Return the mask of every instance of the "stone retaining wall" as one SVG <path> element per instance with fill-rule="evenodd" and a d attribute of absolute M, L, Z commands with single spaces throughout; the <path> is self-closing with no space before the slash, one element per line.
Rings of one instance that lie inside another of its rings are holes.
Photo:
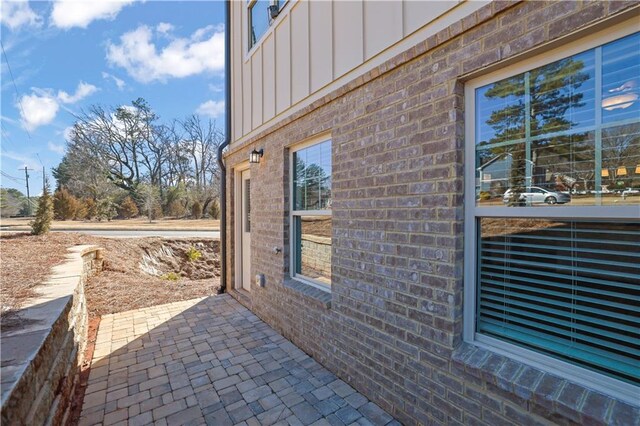
<path fill-rule="evenodd" d="M 77 375 L 85 350 L 88 318 L 84 286 L 86 279 L 102 269 L 102 249 L 94 246 L 77 246 L 69 249 L 68 259 L 64 264 L 54 267 L 52 277 L 39 288 L 41 296 L 19 312 L 22 323 L 19 329 L 4 331 L 2 335 L 1 357 L 2 361 L 1 378 L 1 424 L 20 425 L 65 424 L 70 398 L 77 382 Z"/>

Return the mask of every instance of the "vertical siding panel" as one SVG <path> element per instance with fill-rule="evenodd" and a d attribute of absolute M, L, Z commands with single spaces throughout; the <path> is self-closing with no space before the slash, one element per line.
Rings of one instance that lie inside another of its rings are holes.
<path fill-rule="evenodd" d="M 366 41 L 365 46 L 365 60 L 368 60 L 385 49 L 403 38 L 402 30 L 403 26 L 402 21 L 402 3 L 399 1 L 373 1 L 364 3 L 364 36 Z M 434 2 L 427 2 L 430 4 Z"/>
<path fill-rule="evenodd" d="M 290 20 L 287 18 L 282 21 L 275 30 L 275 64 L 276 74 L 275 79 L 276 115 L 287 109 L 291 104 L 291 58 L 290 54 L 291 50 L 290 44 L 291 40 L 290 35 Z"/>
<path fill-rule="evenodd" d="M 270 34 L 265 40 L 262 47 L 263 86 L 263 121 L 267 121 L 275 115 L 275 63 L 274 40 L 274 35 Z"/>
<path fill-rule="evenodd" d="M 252 86 L 251 84 L 252 92 L 251 100 L 252 104 L 252 129 L 254 129 L 261 125 L 263 121 L 263 98 L 262 83 L 263 79 L 262 68 L 262 44 L 255 51 L 251 58 Z"/>
<path fill-rule="evenodd" d="M 455 6 L 459 2 L 455 1 L 443 1 L 429 2 L 404 0 L 404 23 L 405 37 L 428 23 L 436 19 L 441 15 Z"/>
<path fill-rule="evenodd" d="M 309 14 L 308 16 L 309 4 L 307 1 L 298 1 L 291 10 L 291 57 L 292 65 L 291 69 L 292 79 L 292 103 L 294 104 L 306 97 L 309 93 Z"/>
<path fill-rule="evenodd" d="M 310 30 L 310 80 L 311 92 L 315 91 L 332 81 L 333 69 L 332 36 L 332 1 L 313 1 L 309 3 L 309 11 L 311 19 L 309 20 Z"/>
<path fill-rule="evenodd" d="M 242 63 L 242 92 L 243 114 L 243 134 L 249 133 L 252 129 L 251 103 L 252 99 L 251 88 L 251 62 L 250 61 Z"/>
<path fill-rule="evenodd" d="M 363 62 L 363 25 L 362 4 L 361 0 L 355 1 L 335 1 L 333 7 L 334 45 L 334 67 L 335 73 L 334 78 L 338 78 Z"/>
<path fill-rule="evenodd" d="M 232 140 L 236 140 L 244 134 L 243 129 L 243 116 L 242 73 L 242 61 L 244 53 L 242 46 L 242 3 L 231 2 L 232 12 L 232 16 L 233 28 L 239 28 L 240 30 L 233 31 L 232 44 L 232 56 L 231 54 L 232 68 L 232 106 L 233 112 L 232 117 L 233 123 L 232 127 L 233 131 Z"/>

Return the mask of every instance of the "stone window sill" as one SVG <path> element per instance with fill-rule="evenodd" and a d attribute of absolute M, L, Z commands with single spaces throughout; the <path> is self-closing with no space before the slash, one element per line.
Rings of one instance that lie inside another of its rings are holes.
<path fill-rule="evenodd" d="M 486 383 L 489 390 L 498 394 L 509 400 L 529 406 L 532 412 L 548 418 L 567 418 L 574 422 L 581 424 L 634 424 L 640 416 L 640 408 L 631 405 L 554 375 L 483 348 L 465 342 L 452 353 L 452 361 L 455 367 Z"/>
<path fill-rule="evenodd" d="M 286 278 L 283 282 L 285 287 L 303 295 L 304 296 L 315 300 L 321 304 L 325 309 L 330 309 L 332 296 L 330 291 L 320 289 L 316 287 L 296 279 L 290 278 Z"/>

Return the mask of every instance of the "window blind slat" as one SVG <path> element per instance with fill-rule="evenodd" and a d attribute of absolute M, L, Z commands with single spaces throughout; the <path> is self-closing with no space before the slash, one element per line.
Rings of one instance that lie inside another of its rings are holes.
<path fill-rule="evenodd" d="M 621 254 L 619 249 L 606 250 L 584 247 L 576 247 L 556 245 L 532 244 L 520 243 L 516 241 L 511 241 L 508 243 L 510 247 L 525 248 L 533 248 L 539 250 L 564 251 L 571 252 L 580 252 L 598 254 L 608 254 L 618 256 L 631 257 L 640 259 L 640 253 L 628 252 Z M 493 241 L 483 242 L 483 246 L 492 245 L 500 246 L 505 244 L 505 242 Z"/>
<path fill-rule="evenodd" d="M 633 303 L 628 304 L 609 301 L 603 301 L 601 297 L 592 297 L 578 294 L 576 293 L 586 291 L 581 287 L 576 286 L 572 289 L 570 285 L 563 285 L 558 283 L 550 282 L 545 283 L 539 280 L 531 281 L 532 283 L 543 284 L 548 287 L 554 286 L 560 289 L 570 290 L 573 292 L 569 294 L 559 291 L 551 290 L 543 288 L 538 288 L 526 284 L 526 276 L 519 279 L 525 281 L 524 285 L 517 283 L 519 277 L 509 277 L 509 282 L 495 280 L 488 278 L 483 278 L 484 283 L 500 287 L 508 287 L 511 289 L 517 289 L 529 292 L 544 294 L 558 298 L 564 299 L 573 305 L 575 301 L 590 303 L 594 305 L 604 305 L 621 309 L 628 310 L 632 312 L 636 311 L 637 305 Z M 619 298 L 623 297 L 623 293 L 606 292 L 607 293 L 600 294 Z M 626 300 L 633 301 L 637 301 L 639 297 L 625 297 Z"/>
<path fill-rule="evenodd" d="M 502 250 L 496 249 L 483 248 L 483 253 L 502 254 L 509 257 L 502 258 L 503 260 L 515 263 L 525 260 L 521 258 L 537 258 L 548 259 L 549 253 L 527 252 L 516 250 L 514 246 L 509 245 L 507 249 Z M 552 256 L 554 262 L 565 261 L 576 263 L 590 263 L 599 265 L 618 266 L 626 268 L 632 268 L 636 266 L 637 263 L 634 259 L 629 262 L 625 262 L 586 257 L 579 257 L 565 256 L 556 254 Z M 545 267 L 553 269 L 558 263 L 544 262 Z M 494 257 L 486 257 L 489 259 L 497 259 Z"/>
<path fill-rule="evenodd" d="M 525 286 L 523 287 L 526 291 L 535 292 L 546 294 L 548 289 L 531 286 L 527 284 L 538 284 L 545 287 L 551 287 L 561 289 L 571 289 L 572 291 L 588 293 L 603 296 L 608 296 L 639 301 L 640 296 L 629 296 L 619 291 L 611 290 L 606 290 L 583 285 L 574 286 L 556 281 L 536 279 L 524 276 L 520 277 L 503 273 L 492 272 L 488 273 L 485 272 L 483 280 L 487 283 L 494 284 L 497 286 L 507 286 L 517 285 L 520 281 L 524 281 Z"/>
<path fill-rule="evenodd" d="M 528 276 L 532 275 L 565 280 L 572 278 L 571 270 L 568 270 L 569 274 L 561 274 L 545 271 L 538 271 L 510 266 L 508 272 L 514 272 L 523 273 L 523 276 Z M 583 282 L 596 285 L 610 286 L 610 280 L 600 279 L 587 276 L 581 275 L 579 279 Z M 620 281 L 615 284 L 617 288 L 631 290 L 638 290 L 638 284 L 625 283 Z M 504 265 L 499 265 L 485 264 L 484 269 L 504 272 L 505 270 Z M 501 275 L 495 272 L 491 272 L 492 275 Z M 553 279 L 548 282 L 554 283 Z"/>
<path fill-rule="evenodd" d="M 521 265 L 525 265 L 531 267 L 566 270 L 574 272 L 575 267 L 567 265 L 557 264 L 551 264 L 544 262 L 522 260 L 518 260 L 516 263 Z M 599 269 L 591 268 L 580 268 L 580 271 L 589 272 L 597 274 L 607 273 L 608 272 Z M 483 254 L 482 259 L 483 260 L 499 262 L 505 259 L 503 259 L 490 256 L 484 256 Z M 637 275 L 632 273 L 625 273 L 619 272 L 618 274 L 619 276 L 632 279 L 637 277 Z M 601 262 L 599 264 L 606 265 L 610 265 L 613 263 Z M 632 266 L 637 266 L 635 265 L 629 265 Z"/>
<path fill-rule="evenodd" d="M 580 311 L 591 313 L 593 315 L 586 315 L 575 312 L 581 309 L 571 309 L 569 310 L 557 308 L 573 308 L 570 303 L 556 301 L 552 304 L 546 299 L 542 297 L 527 296 L 527 301 L 544 303 L 544 308 L 539 305 L 526 304 L 533 308 L 542 309 L 550 314 L 562 316 L 568 318 L 574 318 L 577 320 L 585 322 L 592 322 L 606 327 L 623 330 L 632 333 L 637 333 L 640 326 L 633 316 L 627 314 L 624 318 L 612 317 L 616 319 L 626 319 L 635 325 L 629 325 L 614 321 L 602 319 L 602 316 L 608 316 L 606 311 L 600 310 L 596 311 L 588 308 L 584 308 Z M 483 294 L 484 299 L 487 293 L 491 292 L 491 288 L 485 288 Z M 526 302 L 513 301 L 511 298 L 509 303 L 522 304 Z M 495 294 L 502 295 L 498 290 Z M 548 306 L 553 305 L 553 307 Z"/>

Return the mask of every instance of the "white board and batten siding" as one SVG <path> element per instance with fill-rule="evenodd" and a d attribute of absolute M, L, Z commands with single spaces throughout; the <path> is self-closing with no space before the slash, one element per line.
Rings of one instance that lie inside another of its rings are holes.
<path fill-rule="evenodd" d="M 232 143 L 239 143 L 264 129 L 278 120 L 293 113 L 439 31 L 483 6 L 486 1 L 344 0 L 287 0 L 280 13 L 265 33 L 252 48 L 248 50 L 248 10 L 246 1 L 231 1 L 232 30 Z"/>

